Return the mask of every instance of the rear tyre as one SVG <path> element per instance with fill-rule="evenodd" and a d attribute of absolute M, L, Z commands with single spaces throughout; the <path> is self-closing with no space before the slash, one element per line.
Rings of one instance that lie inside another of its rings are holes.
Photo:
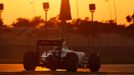
<path fill-rule="evenodd" d="M 100 60 L 100 56 L 96 53 L 94 53 L 90 55 L 88 60 L 89 68 L 91 72 L 96 72 L 100 69 L 101 65 Z"/>
<path fill-rule="evenodd" d="M 78 61 L 78 57 L 76 53 L 67 53 L 66 56 L 65 60 L 66 66 L 66 70 L 69 72 L 76 72 L 77 71 Z"/>
<path fill-rule="evenodd" d="M 35 69 L 37 65 L 37 55 L 33 52 L 28 52 L 24 55 L 23 60 L 23 65 L 25 70 L 35 70 Z"/>
<path fill-rule="evenodd" d="M 57 63 L 57 58 L 53 56 L 50 55 L 47 59 L 46 61 L 48 62 L 45 63 L 47 68 L 48 68 L 52 71 L 56 71 Z"/>

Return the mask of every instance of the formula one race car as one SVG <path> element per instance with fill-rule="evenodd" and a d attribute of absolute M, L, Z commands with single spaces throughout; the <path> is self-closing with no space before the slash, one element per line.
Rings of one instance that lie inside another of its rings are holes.
<path fill-rule="evenodd" d="M 84 52 L 79 52 L 71 50 L 70 50 L 66 47 L 65 43 L 66 42 L 62 39 L 58 40 L 41 40 L 37 41 L 36 48 L 36 52 L 28 52 L 24 55 L 23 60 L 23 65 L 26 71 L 27 70 L 34 70 L 36 67 L 37 66 L 45 67 L 51 69 L 49 70 L 55 71 L 57 69 L 65 69 L 69 72 L 76 72 L 77 70 L 77 68 L 81 67 L 85 68 L 83 67 L 88 67 L 91 71 L 92 72 L 97 72 L 100 68 L 101 64 L 100 63 L 100 57 L 95 53 L 92 54 L 88 57 L 86 56 Z"/>

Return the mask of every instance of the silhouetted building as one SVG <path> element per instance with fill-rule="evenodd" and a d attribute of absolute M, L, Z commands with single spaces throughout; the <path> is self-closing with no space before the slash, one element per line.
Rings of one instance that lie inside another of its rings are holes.
<path fill-rule="evenodd" d="M 70 20 L 71 18 L 71 14 L 70 7 L 69 0 L 62 0 L 61 3 L 60 16 L 59 20 L 60 19 L 62 21 Z"/>

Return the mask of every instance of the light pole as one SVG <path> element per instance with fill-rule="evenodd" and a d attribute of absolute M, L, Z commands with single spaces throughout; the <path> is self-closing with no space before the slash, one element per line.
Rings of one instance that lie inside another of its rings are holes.
<path fill-rule="evenodd" d="M 109 21 L 112 21 L 112 14 L 111 5 L 110 1 L 106 0 L 108 3 L 109 10 L 109 14 L 110 18 Z"/>
<path fill-rule="evenodd" d="M 79 11 L 78 0 L 76 0 L 76 4 L 77 14 L 77 20 L 79 17 Z"/>
<path fill-rule="evenodd" d="M 132 4 L 133 2 L 133 15 L 134 13 L 134 0 L 133 0 Z"/>
<path fill-rule="evenodd" d="M 0 20 L 2 20 L 1 16 L 2 12 L 4 9 L 4 4 L 2 3 L 0 3 Z"/>
<path fill-rule="evenodd" d="M 94 13 L 96 9 L 95 4 L 89 4 L 89 9 L 91 13 L 92 19 L 92 23 L 93 21 L 93 13 Z"/>
<path fill-rule="evenodd" d="M 133 12 L 132 18 L 133 20 L 133 26 L 134 24 L 134 0 L 133 0 L 132 4 L 133 2 L 133 8 L 132 6 Z"/>
<path fill-rule="evenodd" d="M 45 22 L 47 22 L 47 12 L 49 8 L 49 3 L 48 2 L 44 2 L 43 4 L 43 8 L 45 12 Z"/>
<path fill-rule="evenodd" d="M 91 13 L 92 19 L 92 25 L 93 23 L 93 13 L 94 13 L 96 9 L 95 4 L 89 4 L 89 9 Z M 92 47 L 93 49 L 93 33 L 90 34 L 92 34 L 91 39 Z M 89 33 L 88 36 L 88 49 L 89 47 L 89 43 L 90 45 L 89 41 L 90 39 L 89 38 Z"/>
<path fill-rule="evenodd" d="M 115 17 L 115 23 L 117 23 L 117 13 L 116 8 L 116 4 L 115 0 L 114 1 L 114 5 Z"/>
<path fill-rule="evenodd" d="M 33 1 L 31 1 L 30 4 L 32 5 L 33 9 L 33 16 L 34 18 L 36 14 L 35 10 L 35 6 Z"/>

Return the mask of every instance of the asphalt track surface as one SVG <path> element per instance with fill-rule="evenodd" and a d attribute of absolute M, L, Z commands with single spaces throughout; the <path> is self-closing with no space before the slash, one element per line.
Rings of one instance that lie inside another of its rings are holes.
<path fill-rule="evenodd" d="M 80 69 L 80 68 L 76 71 L 78 72 L 67 72 L 64 70 L 51 71 L 45 68 L 37 67 L 35 71 L 26 71 L 23 69 L 23 65 L 21 64 L 0 64 L 0 75 L 134 75 L 134 64 L 129 64 L 125 65 L 127 64 L 115 65 L 106 64 L 108 65 L 102 65 L 102 67 L 99 72 L 90 72 L 90 70 L 86 68 L 87 69 Z"/>

